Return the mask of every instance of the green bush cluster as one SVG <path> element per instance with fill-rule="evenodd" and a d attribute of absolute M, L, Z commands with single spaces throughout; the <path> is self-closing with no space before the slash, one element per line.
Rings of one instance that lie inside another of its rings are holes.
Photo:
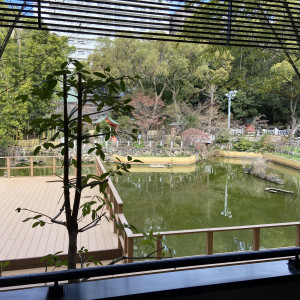
<path fill-rule="evenodd" d="M 215 138 L 216 143 L 225 144 L 223 143 L 228 143 L 230 140 L 230 135 L 231 137 L 229 130 L 225 129 L 223 129 L 217 133 L 216 136 L 216 140 Z"/>
<path fill-rule="evenodd" d="M 239 151 L 243 151 L 266 152 L 271 152 L 275 151 L 275 146 L 274 142 L 272 142 L 270 137 L 268 136 L 263 136 L 257 141 L 251 141 L 242 136 L 239 140 L 239 141 L 233 144 L 233 150 Z"/>
<path fill-rule="evenodd" d="M 140 149 L 144 147 L 144 141 L 141 140 L 140 144 L 137 142 L 132 143 L 132 147 L 133 146 L 138 149 Z"/>

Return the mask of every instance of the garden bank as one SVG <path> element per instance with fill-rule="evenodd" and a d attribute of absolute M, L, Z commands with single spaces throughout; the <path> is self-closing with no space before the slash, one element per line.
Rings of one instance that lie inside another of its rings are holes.
<path fill-rule="evenodd" d="M 226 151 L 219 150 L 221 151 L 218 151 L 218 155 L 222 157 L 237 158 L 249 158 L 253 159 L 254 158 L 263 158 L 269 160 L 274 163 L 282 165 L 299 170 L 300 170 L 300 161 L 298 161 L 286 158 L 271 154 L 266 153 L 262 154 L 263 153 L 247 152 Z"/>

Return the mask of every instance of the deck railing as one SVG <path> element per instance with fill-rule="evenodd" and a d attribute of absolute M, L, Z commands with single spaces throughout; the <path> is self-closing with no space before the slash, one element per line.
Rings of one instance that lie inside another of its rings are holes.
<path fill-rule="evenodd" d="M 162 253 L 162 238 L 168 236 L 175 236 L 195 234 L 206 234 L 206 254 L 211 256 L 214 252 L 214 233 L 221 232 L 248 230 L 252 230 L 253 237 L 252 240 L 252 250 L 256 251 L 260 250 L 260 237 L 261 229 L 288 227 L 296 226 L 295 246 L 300 248 L 300 222 L 291 222 L 287 223 L 283 223 L 265 224 L 241 226 L 227 227 L 209 228 L 173 231 L 159 232 L 153 233 L 154 236 L 158 237 L 156 244 L 157 257 L 161 257 Z M 128 227 L 123 230 L 114 225 L 114 231 L 118 236 L 118 244 L 123 250 L 123 256 L 129 257 L 128 262 L 133 262 L 134 242 L 137 239 L 145 238 L 143 234 L 135 234 Z M 117 223 L 129 225 L 123 213 L 123 203 L 118 193 L 111 180 L 109 182 L 107 190 L 108 198 L 111 204 L 108 207 L 111 216 L 114 215 Z M 96 160 L 96 166 L 97 174 L 100 175 L 106 172 L 104 166 L 98 158 Z"/>
<path fill-rule="evenodd" d="M 0 157 L 0 160 L 5 160 L 5 163 L 3 167 L 0 166 L 0 170 L 4 170 L 5 174 L 5 177 L 10 178 L 13 170 L 30 170 L 28 175 L 32 177 L 35 176 L 42 176 L 40 175 L 34 175 L 34 170 L 43 169 L 47 169 L 51 170 L 50 174 L 44 176 L 50 176 L 53 175 L 54 177 L 58 169 L 63 169 L 63 165 L 56 162 L 58 158 L 62 163 L 63 159 L 61 156 L 10 156 L 8 157 Z M 44 162 L 46 159 L 46 164 L 39 165 L 39 162 Z M 90 167 L 93 165 L 83 165 L 83 167 Z M 72 175 L 75 175 L 76 170 L 74 167 L 74 171 Z M 25 175 L 19 175 L 22 176 L 27 176 Z M 24 159 L 23 161 L 20 159 Z"/>

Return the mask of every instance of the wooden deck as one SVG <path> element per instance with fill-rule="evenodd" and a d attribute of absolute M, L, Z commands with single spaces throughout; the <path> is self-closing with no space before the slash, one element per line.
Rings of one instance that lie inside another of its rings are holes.
<path fill-rule="evenodd" d="M 58 251 L 62 251 L 66 255 L 68 246 L 68 236 L 65 227 L 57 224 L 47 224 L 43 227 L 32 228 L 33 221 L 25 222 L 21 222 L 26 218 L 35 215 L 27 211 L 16 213 L 15 209 L 19 207 L 41 212 L 53 217 L 59 210 L 62 204 L 62 200 L 59 200 L 62 194 L 62 183 L 48 183 L 56 177 L 19 177 L 17 178 L 0 178 L 0 261 L 10 261 L 12 269 L 16 268 L 35 267 L 41 266 L 40 262 L 40 258 L 48 254 L 52 254 Z M 91 254 L 100 259 L 111 259 L 121 256 L 121 249 L 117 249 L 117 235 L 113 233 L 113 224 L 103 219 L 98 226 L 78 235 L 78 250 L 83 246 L 88 249 Z M 95 195 L 97 189 L 85 189 L 83 196 Z M 64 220 L 64 215 L 60 218 Z M 91 197 L 86 200 L 90 201 Z"/>

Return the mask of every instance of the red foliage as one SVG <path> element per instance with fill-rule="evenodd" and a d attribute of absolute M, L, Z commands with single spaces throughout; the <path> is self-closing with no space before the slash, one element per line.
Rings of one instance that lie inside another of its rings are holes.
<path fill-rule="evenodd" d="M 164 107 L 164 103 L 159 99 L 158 98 L 156 110 L 154 110 L 155 103 L 155 99 L 148 96 L 146 96 L 142 94 L 135 94 L 137 95 L 133 96 L 131 104 L 135 109 L 133 112 L 133 116 L 136 120 L 136 124 L 140 129 L 148 131 L 151 127 L 161 125 L 163 120 L 162 115 L 162 108 Z"/>
<path fill-rule="evenodd" d="M 181 133 L 181 136 L 183 140 L 191 145 L 193 145 L 196 149 L 200 150 L 202 148 L 203 144 L 206 144 L 211 142 L 211 140 L 210 136 L 206 133 L 200 130 L 193 128 L 191 128 L 186 130 Z"/>

